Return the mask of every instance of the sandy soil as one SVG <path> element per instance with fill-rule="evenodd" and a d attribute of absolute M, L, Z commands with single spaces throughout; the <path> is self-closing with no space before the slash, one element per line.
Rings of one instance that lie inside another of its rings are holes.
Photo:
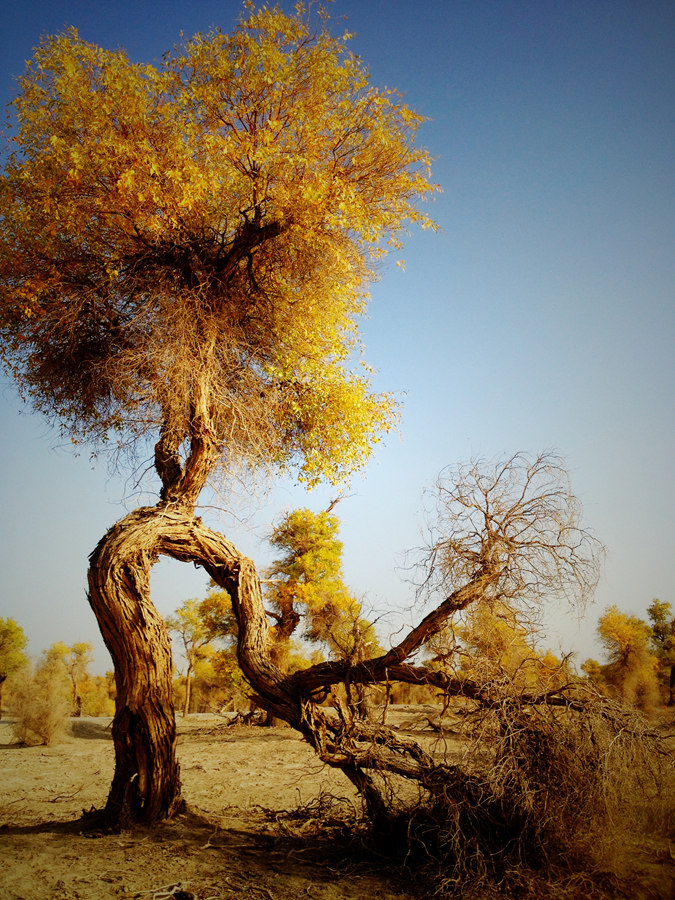
<path fill-rule="evenodd" d="M 386 869 L 373 871 L 372 862 L 360 864 L 333 852 L 330 842 L 320 845 L 310 836 L 312 822 L 303 820 L 274 821 L 276 813 L 310 804 L 326 792 L 356 802 L 353 790 L 344 777 L 319 763 L 313 751 L 289 728 L 224 727 L 218 717 L 190 716 L 185 723 L 179 721 L 179 757 L 188 812 L 156 830 L 94 837 L 82 832 L 81 811 L 104 806 L 113 771 L 114 758 L 108 718 L 71 720 L 72 733 L 56 746 L 19 747 L 12 743 L 11 724 L 0 721 L 0 899 L 5 900 L 105 900 L 118 897 L 180 900 L 218 898 L 349 900 L 368 898 L 408 900 L 414 895 L 388 878 Z"/>
<path fill-rule="evenodd" d="M 151 831 L 138 830 L 117 835 L 87 834 L 80 819 L 82 812 L 104 806 L 112 776 L 114 761 L 109 719 L 71 719 L 70 734 L 56 747 L 20 747 L 14 744 L 10 722 L 0 721 L 0 900 L 107 900 L 112 897 L 145 900 L 233 900 L 282 900 L 301 897 L 315 900 L 412 900 L 421 896 L 420 886 L 400 880 L 390 863 L 359 856 L 358 847 L 345 850 L 347 830 L 338 823 L 316 838 L 316 805 L 328 797 L 343 798 L 342 808 L 359 807 L 352 787 L 341 774 L 321 765 L 312 750 L 289 728 L 226 727 L 219 716 L 192 716 L 178 722 L 179 752 L 187 811 L 170 823 Z M 675 847 L 663 842 L 650 847 L 642 843 L 626 862 L 627 871 L 635 871 L 635 898 L 668 898 L 675 889 Z M 424 722 L 420 708 L 399 708 L 393 716 L 401 726 L 411 719 Z M 305 817 L 288 817 L 301 805 Z"/>

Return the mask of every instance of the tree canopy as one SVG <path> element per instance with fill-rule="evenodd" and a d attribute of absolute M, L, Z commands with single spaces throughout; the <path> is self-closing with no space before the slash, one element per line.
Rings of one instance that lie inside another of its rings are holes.
<path fill-rule="evenodd" d="M 230 35 L 217 30 L 192 37 L 167 54 L 160 66 L 133 64 L 122 50 L 108 51 L 82 40 L 74 29 L 42 41 L 19 83 L 19 92 L 12 105 L 17 127 L 0 185 L 0 347 L 26 398 L 77 440 L 134 448 L 159 435 L 155 456 L 165 498 L 196 494 L 203 484 L 203 470 L 239 461 L 297 466 L 304 481 L 337 480 L 362 463 L 395 414 L 392 398 L 371 391 L 368 370 L 355 363 L 359 348 L 357 321 L 364 309 L 376 261 L 411 223 L 432 224 L 416 203 L 434 190 L 428 179 L 429 156 L 413 142 L 421 118 L 401 103 L 395 92 L 370 88 L 365 68 L 323 24 L 301 9 L 292 15 L 266 8 L 244 14 Z"/>
<path fill-rule="evenodd" d="M 0 717 L 2 713 L 2 686 L 8 677 L 28 663 L 24 651 L 27 641 L 23 630 L 13 618 L 0 618 Z"/>
<path fill-rule="evenodd" d="M 483 584 L 483 599 L 491 604 L 504 602 L 512 609 L 526 610 L 535 615 L 543 603 L 557 598 L 580 604 L 588 600 L 597 585 L 604 548 L 590 531 L 579 527 L 582 511 L 580 502 L 572 492 L 568 474 L 561 458 L 551 453 L 543 453 L 532 459 L 521 453 L 492 463 L 480 459 L 442 472 L 431 492 L 429 539 L 421 560 L 421 592 L 454 591 L 471 582 Z"/>
<path fill-rule="evenodd" d="M 373 625 L 363 615 L 362 604 L 351 594 L 344 581 L 342 562 L 343 545 L 339 538 L 339 518 L 328 511 L 316 513 L 308 509 L 297 509 L 283 515 L 276 524 L 270 536 L 270 543 L 279 554 L 266 570 L 265 596 L 271 607 L 266 613 L 276 621 L 270 632 L 273 638 L 272 654 L 277 665 L 283 665 L 291 638 L 302 621 L 302 637 L 325 648 L 333 658 L 359 661 L 382 652 Z"/>
<path fill-rule="evenodd" d="M 615 690 L 624 702 L 646 708 L 655 705 L 658 701 L 658 689 L 656 677 L 658 662 L 656 657 L 650 651 L 651 628 L 645 621 L 634 615 L 629 615 L 619 610 L 614 604 L 606 610 L 599 620 L 597 628 L 598 635 L 608 658 L 608 663 L 603 669 L 603 676 Z"/>
<path fill-rule="evenodd" d="M 277 643 L 287 641 L 304 617 L 304 636 L 317 641 L 327 637 L 327 632 L 352 602 L 343 580 L 342 565 L 342 543 L 338 540 L 339 521 L 337 517 L 326 512 L 314 513 L 308 509 L 298 509 L 284 515 L 276 525 L 270 537 L 271 546 L 280 554 L 267 569 L 266 595 L 273 608 L 271 613 L 276 619 L 273 634 Z"/>
<path fill-rule="evenodd" d="M 21 626 L 12 618 L 0 618 L 0 684 L 5 681 L 8 676 L 26 664 L 28 660 L 23 652 L 27 642 L 25 635 Z"/>

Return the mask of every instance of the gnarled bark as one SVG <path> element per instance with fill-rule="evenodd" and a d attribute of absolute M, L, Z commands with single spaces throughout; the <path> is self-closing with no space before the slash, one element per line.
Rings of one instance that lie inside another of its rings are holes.
<path fill-rule="evenodd" d="M 155 822 L 170 816 L 180 804 L 179 768 L 175 755 L 176 736 L 172 692 L 172 661 L 170 641 L 161 617 L 150 600 L 150 569 L 155 561 L 162 528 L 162 514 L 159 508 L 140 508 L 112 526 L 90 556 L 89 583 L 89 600 L 114 663 L 116 684 L 116 712 L 113 724 L 113 738 L 115 749 L 115 773 L 105 812 L 106 825 L 120 827 L 135 822 Z"/>
<path fill-rule="evenodd" d="M 162 504 L 133 511 L 109 530 L 90 557 L 89 600 L 114 663 L 117 693 L 113 735 L 115 750 L 115 774 L 104 814 L 107 826 L 118 827 L 136 822 L 153 823 L 171 816 L 181 804 L 179 768 L 175 753 L 176 734 L 172 693 L 172 661 L 170 640 L 161 617 L 150 600 L 150 569 L 161 554 L 202 565 L 215 581 L 230 592 L 240 627 L 240 664 L 266 709 L 298 727 L 301 717 L 300 707 L 286 687 L 284 675 L 271 663 L 267 649 L 267 625 L 258 579 L 252 562 L 244 557 L 224 537 L 202 525 L 201 520 L 182 509 Z"/>

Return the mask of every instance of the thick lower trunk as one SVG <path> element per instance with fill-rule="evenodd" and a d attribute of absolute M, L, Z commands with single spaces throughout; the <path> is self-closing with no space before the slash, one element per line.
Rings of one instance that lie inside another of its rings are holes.
<path fill-rule="evenodd" d="M 150 602 L 150 569 L 156 560 L 162 527 L 162 510 L 145 508 L 134 511 L 110 529 L 90 557 L 89 582 L 89 600 L 114 663 L 116 686 L 116 711 L 112 731 L 115 750 L 115 772 L 104 815 L 106 825 L 115 828 L 137 823 L 153 823 L 171 816 L 181 803 L 179 768 L 175 755 L 176 732 L 172 694 L 172 667 L 171 646 L 162 618 Z"/>
<path fill-rule="evenodd" d="M 668 706 L 675 706 L 675 664 L 670 666 L 669 689 L 669 693 Z"/>

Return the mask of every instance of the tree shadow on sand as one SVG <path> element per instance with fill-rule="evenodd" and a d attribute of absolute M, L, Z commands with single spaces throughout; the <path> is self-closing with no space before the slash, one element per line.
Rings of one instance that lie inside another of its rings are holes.
<path fill-rule="evenodd" d="M 193 870 L 187 897 L 201 896 L 199 885 L 206 878 L 211 883 L 225 885 L 247 898 L 254 891 L 266 893 L 265 885 L 269 886 L 270 897 L 304 895 L 305 889 L 313 885 L 323 898 L 322 886 L 335 898 L 342 896 L 339 883 L 344 881 L 345 896 L 351 896 L 356 883 L 365 896 L 397 897 L 408 900 L 410 883 L 386 860 L 374 854 L 362 843 L 360 831 L 350 826 L 350 816 L 330 815 L 320 821 L 313 817 L 319 810 L 304 809 L 299 813 L 258 808 L 233 810 L 226 827 L 219 824 L 223 818 L 204 815 L 198 810 L 187 808 L 172 820 L 154 828 L 139 827 L 115 834 L 100 829 L 102 820 L 98 811 L 93 810 L 76 819 L 40 822 L 29 825 L 4 825 L 0 827 L 0 837 L 35 838 L 42 843 L 46 835 L 69 843 L 84 839 L 90 850 L 86 854 L 82 847 L 70 851 L 84 858 L 100 860 L 105 869 L 111 868 L 110 854 L 143 854 L 151 860 L 165 858 L 204 861 L 198 876 Z M 165 875 L 156 870 L 156 877 L 160 879 Z"/>

